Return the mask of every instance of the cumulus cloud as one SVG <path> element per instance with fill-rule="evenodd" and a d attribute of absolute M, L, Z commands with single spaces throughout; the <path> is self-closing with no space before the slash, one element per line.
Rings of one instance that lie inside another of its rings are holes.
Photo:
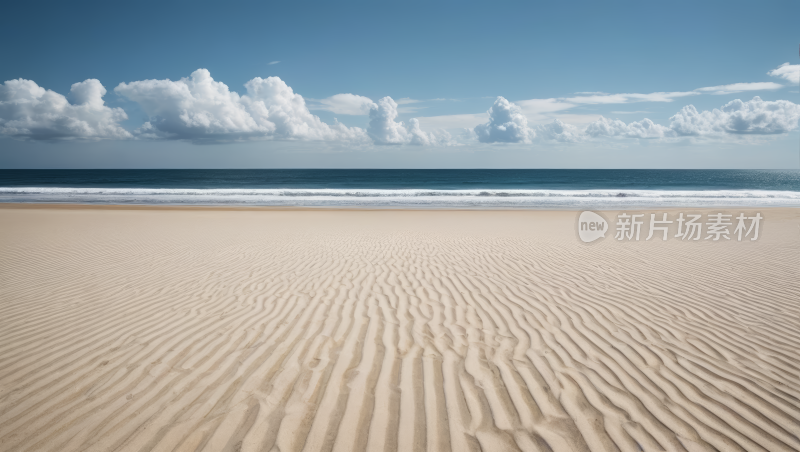
<path fill-rule="evenodd" d="M 726 104 L 719 109 L 699 112 L 691 105 L 686 106 L 671 118 L 670 129 L 674 130 L 678 135 L 689 136 L 717 135 L 726 134 L 776 134 L 785 133 L 797 128 L 800 117 L 800 106 L 786 100 L 770 101 L 764 101 L 758 96 L 746 102 L 737 99 Z"/>
<path fill-rule="evenodd" d="M 800 65 L 792 65 L 787 62 L 781 65 L 777 68 L 768 72 L 768 75 L 784 79 L 794 84 L 800 84 Z"/>
<path fill-rule="evenodd" d="M 474 127 L 470 130 L 481 142 L 506 142 L 529 143 L 537 137 L 542 140 L 554 140 L 564 142 L 574 142 L 586 138 L 579 130 L 570 129 L 576 124 L 589 124 L 601 118 L 596 114 L 569 114 L 565 111 L 584 105 L 600 105 L 623 104 L 638 102 L 672 102 L 679 98 L 702 94 L 698 91 L 679 92 L 631 93 L 612 94 L 600 92 L 580 92 L 575 96 L 571 97 L 523 100 L 512 103 L 504 99 L 499 105 L 496 101 L 491 111 L 497 110 L 497 117 L 491 119 L 489 123 Z M 467 115 L 453 115 L 452 118 L 462 120 L 466 125 L 468 120 L 475 121 Z M 547 124 L 528 127 L 527 122 L 522 127 L 522 120 Z M 510 122 L 503 118 L 504 114 L 514 119 Z M 421 118 L 426 124 L 433 118 Z M 521 117 L 515 113 L 522 113 Z"/>
<path fill-rule="evenodd" d="M 681 98 L 706 94 L 722 95 L 749 91 L 772 90 L 783 88 L 782 84 L 771 82 L 756 82 L 752 83 L 738 83 L 700 88 L 689 91 L 639 93 L 577 92 L 574 96 L 557 98 L 520 100 L 515 102 L 530 122 L 539 123 L 556 119 L 568 119 L 571 123 L 578 122 L 588 123 L 595 120 L 597 116 L 583 115 L 583 119 L 573 115 L 573 118 L 568 118 L 561 112 L 585 105 L 603 105 L 626 104 L 644 102 L 673 102 Z M 785 74 L 792 75 L 796 73 L 782 67 L 774 71 L 781 70 L 780 74 L 769 74 L 779 76 Z"/>
<path fill-rule="evenodd" d="M 552 140 L 560 142 L 576 142 L 584 140 L 584 133 L 576 126 L 563 122 L 556 118 L 552 123 L 541 125 L 537 125 L 535 128 L 537 139 L 548 140 Z"/>
<path fill-rule="evenodd" d="M 489 121 L 469 129 L 469 133 L 481 142 L 488 143 L 504 142 L 509 143 L 531 143 L 535 140 L 539 141 L 578 142 L 586 138 L 583 132 L 579 127 L 556 119 L 549 123 L 529 126 L 527 118 L 522 107 L 502 97 L 498 97 L 488 112 Z M 562 109 L 562 104 L 554 99 L 543 99 L 542 102 L 526 101 L 526 109 L 535 109 L 539 112 L 546 111 L 558 111 Z"/>
<path fill-rule="evenodd" d="M 781 134 L 797 129 L 800 116 L 800 106 L 788 101 L 764 101 L 758 96 L 749 101 L 734 100 L 717 109 L 703 112 L 688 104 L 672 117 L 668 126 L 657 124 L 649 119 L 628 122 L 580 112 L 579 106 L 622 104 L 641 102 L 673 102 L 677 99 L 704 94 L 719 94 L 778 89 L 785 86 L 774 82 L 740 83 L 699 88 L 691 91 L 611 94 L 600 92 L 576 93 L 570 97 L 524 100 L 513 103 L 499 96 L 486 114 L 462 114 L 397 121 L 399 114 L 408 112 L 424 101 L 408 98 L 396 100 L 388 96 L 375 102 L 366 97 L 344 92 L 312 103 L 314 108 L 327 110 L 337 114 L 370 116 L 367 129 L 326 123 L 310 112 L 306 100 L 278 77 L 255 78 L 246 83 L 243 95 L 233 91 L 224 83 L 214 80 L 206 69 L 198 69 L 189 76 L 178 80 L 144 80 L 118 84 L 115 93 L 139 104 L 149 120 L 132 134 L 119 125 L 128 117 L 122 109 L 108 107 L 103 100 L 107 90 L 94 78 L 73 85 L 67 96 L 42 88 L 30 80 L 9 80 L 0 86 L 0 134 L 25 139 L 93 139 L 116 138 L 184 139 L 196 142 L 230 141 L 252 139 L 340 141 L 351 143 L 402 144 L 431 146 L 456 144 L 445 130 L 429 131 L 435 128 L 466 128 L 472 138 L 484 143 L 532 143 L 538 141 L 575 142 L 606 137 L 647 139 Z M 785 63 L 768 74 L 795 83 L 800 83 L 800 65 Z"/>
<path fill-rule="evenodd" d="M 102 139 L 111 138 L 122 139 L 131 138 L 131 134 L 120 126 L 119 122 L 128 118 L 121 108 L 111 108 L 105 105 L 103 100 L 106 90 L 98 80 L 90 79 L 72 85 L 69 95 L 71 102 L 64 96 L 51 90 L 46 90 L 30 80 L 17 79 L 6 81 L 0 88 L 0 134 L 24 139 L 45 140 L 72 139 Z"/>
<path fill-rule="evenodd" d="M 531 143 L 536 136 L 536 132 L 528 126 L 528 120 L 522 112 L 520 107 L 500 96 L 495 101 L 491 108 L 488 110 L 489 120 L 488 122 L 474 127 L 473 131 L 480 142 L 489 143 L 501 142 L 512 143 Z"/>
<path fill-rule="evenodd" d="M 800 105 L 784 100 L 766 101 L 757 96 L 750 101 L 734 100 L 717 109 L 709 111 L 699 111 L 692 105 L 685 106 L 671 118 L 669 127 L 656 124 L 649 119 L 628 123 L 618 120 L 603 118 L 589 125 L 584 132 L 589 136 L 594 137 L 662 138 L 689 136 L 694 137 L 720 137 L 737 134 L 767 135 L 784 133 L 797 129 L 800 118 Z"/>
<path fill-rule="evenodd" d="M 594 138 L 606 138 L 611 137 L 645 139 L 657 139 L 687 137 L 699 137 L 720 138 L 737 134 L 767 135 L 785 133 L 796 129 L 800 120 L 800 105 L 784 100 L 766 102 L 757 96 L 749 101 L 734 100 L 717 109 L 699 112 L 693 105 L 687 105 L 670 118 L 670 126 L 659 125 L 647 118 L 627 123 L 620 120 L 601 117 L 583 128 L 556 120 L 550 123 L 530 126 L 518 107 L 500 96 L 489 111 L 490 121 L 470 129 L 472 136 L 485 143 L 505 142 L 518 143 L 531 143 L 535 141 L 553 141 L 571 143 Z"/>
<path fill-rule="evenodd" d="M 120 84 L 115 88 L 115 92 L 139 104 L 142 109 L 151 119 L 143 128 L 167 138 L 194 138 L 206 135 L 213 136 L 257 134 L 270 134 L 275 132 L 276 126 L 273 122 L 266 120 L 257 121 L 248 111 L 245 104 L 236 92 L 231 92 L 225 83 L 214 81 L 206 69 L 199 69 L 191 74 L 190 78 L 183 78 L 178 81 L 164 80 L 146 80 Z"/>
<path fill-rule="evenodd" d="M 646 118 L 641 121 L 635 121 L 630 123 L 626 123 L 620 120 L 614 120 L 603 117 L 587 126 L 585 132 L 588 136 L 595 137 L 615 137 L 638 138 L 662 138 L 675 135 L 673 131 Z"/>
<path fill-rule="evenodd" d="M 328 110 L 336 114 L 353 115 L 368 115 L 371 109 L 377 105 L 370 99 L 366 97 L 347 93 L 335 95 L 319 101 L 321 105 L 320 109 Z"/>
<path fill-rule="evenodd" d="M 366 133 L 358 127 L 348 128 L 341 124 L 328 125 L 310 113 L 302 96 L 296 93 L 278 77 L 254 78 L 245 84 L 247 94 L 242 96 L 229 90 L 228 86 L 213 79 L 207 69 L 198 69 L 189 76 L 176 81 L 166 80 L 147 80 L 121 84 L 115 88 L 115 92 L 139 104 L 150 119 L 137 133 L 143 136 L 200 141 L 212 141 L 254 138 L 297 140 L 346 140 L 357 141 L 366 139 Z"/>
<path fill-rule="evenodd" d="M 410 119 L 408 126 L 402 122 L 395 121 L 398 115 L 398 105 L 392 98 L 387 96 L 379 100 L 372 108 L 369 113 L 370 119 L 367 132 L 376 144 L 448 145 L 453 144 L 450 134 L 445 131 L 439 131 L 432 133 L 421 131 L 418 119 Z"/>
<path fill-rule="evenodd" d="M 275 126 L 274 136 L 281 139 L 339 140 L 352 141 L 359 141 L 367 138 L 364 129 L 356 127 L 349 128 L 337 122 L 333 125 L 329 125 L 321 121 L 320 118 L 310 113 L 302 96 L 293 92 L 291 88 L 278 77 L 269 77 L 265 79 L 257 77 L 244 84 L 249 95 L 243 97 L 243 101 L 253 116 L 263 123 L 272 122 Z"/>
<path fill-rule="evenodd" d="M 392 98 L 387 96 L 378 101 L 375 108 L 371 109 L 370 114 L 370 122 L 367 130 L 371 138 L 378 144 L 401 144 L 408 141 L 408 133 L 403 123 L 395 120 L 398 115 L 397 110 L 397 104 Z"/>

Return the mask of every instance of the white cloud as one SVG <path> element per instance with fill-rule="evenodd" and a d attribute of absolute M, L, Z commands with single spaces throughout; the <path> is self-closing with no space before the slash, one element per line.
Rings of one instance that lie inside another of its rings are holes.
<path fill-rule="evenodd" d="M 611 94 L 603 92 L 579 92 L 571 97 L 523 100 L 511 103 L 500 97 L 493 107 L 494 114 L 489 123 L 473 126 L 473 135 L 483 142 L 510 142 L 529 143 L 538 135 L 540 139 L 550 139 L 562 141 L 580 141 L 583 133 L 564 127 L 560 124 L 575 126 L 583 124 L 591 124 L 586 133 L 590 136 L 618 136 L 642 138 L 662 138 L 677 134 L 669 128 L 654 123 L 648 119 L 627 124 L 621 121 L 612 121 L 595 114 L 569 114 L 565 111 L 586 105 L 607 105 L 643 102 L 673 102 L 677 99 L 704 94 L 728 94 L 749 91 L 781 89 L 783 85 L 772 82 L 756 82 L 754 83 L 740 83 L 700 88 L 690 91 L 657 92 L 649 93 L 625 93 Z M 784 65 L 769 74 L 786 77 L 794 74 Z M 471 115 L 453 115 L 445 118 L 466 119 Z M 620 114 L 635 113 L 646 113 L 644 110 L 635 112 L 615 112 Z M 423 118 L 424 124 L 428 123 L 429 118 Z M 528 127 L 528 122 L 537 125 Z"/>
<path fill-rule="evenodd" d="M 697 92 L 691 91 L 689 92 L 660 92 L 645 94 L 631 93 L 611 94 L 600 92 L 580 92 L 578 96 L 563 98 L 532 99 L 517 101 L 515 103 L 530 122 L 536 124 L 547 124 L 557 119 L 568 124 L 585 124 L 596 120 L 601 116 L 597 114 L 568 114 L 563 112 L 584 105 L 599 105 L 622 104 L 637 102 L 672 102 L 678 98 L 701 94 Z"/>
<path fill-rule="evenodd" d="M 655 124 L 652 120 L 646 118 L 640 121 L 635 121 L 628 124 L 625 133 L 627 137 L 634 138 L 648 139 L 651 138 L 663 138 L 672 136 L 672 130 L 659 124 Z"/>
<path fill-rule="evenodd" d="M 783 64 L 777 68 L 768 72 L 768 75 L 781 78 L 790 82 L 795 85 L 800 84 L 800 65 L 792 65 L 787 62 Z"/>
<path fill-rule="evenodd" d="M 739 83 L 724 85 L 700 88 L 695 91 L 718 95 L 738 93 L 744 91 L 773 90 L 783 88 L 784 85 L 772 82 L 756 82 L 752 83 Z"/>
<path fill-rule="evenodd" d="M 732 84 L 700 88 L 690 91 L 642 93 L 621 93 L 617 94 L 599 93 L 576 93 L 586 95 L 556 99 L 566 104 L 581 105 L 620 104 L 639 102 L 673 102 L 675 99 L 702 94 L 731 94 L 745 91 L 772 90 L 783 88 L 783 85 L 772 82 L 754 82 L 752 83 L 736 83 Z"/>
<path fill-rule="evenodd" d="M 177 81 L 165 80 L 147 80 L 121 84 L 115 88 L 115 92 L 139 104 L 150 119 L 138 132 L 141 136 L 200 141 L 221 141 L 251 138 L 297 140 L 334 140 L 359 141 L 367 139 L 365 132 L 358 127 L 348 128 L 341 124 L 328 125 L 310 113 L 302 96 L 296 93 L 278 77 L 255 78 L 246 83 L 247 95 L 242 96 L 230 90 L 224 83 L 215 81 L 206 69 L 198 69 L 188 77 Z"/>
<path fill-rule="evenodd" d="M 549 124 L 556 120 L 573 125 L 587 124 L 598 119 L 602 115 L 596 114 L 568 113 L 564 111 L 577 107 L 576 104 L 566 102 L 561 99 L 549 98 L 551 99 L 532 99 L 515 102 L 519 107 L 530 123 L 537 124 Z"/>
<path fill-rule="evenodd" d="M 669 126 L 657 124 L 649 119 L 627 123 L 621 120 L 602 117 L 582 128 L 557 119 L 550 123 L 529 126 L 519 107 L 500 96 L 489 111 L 490 120 L 471 129 L 473 139 L 488 143 L 500 142 L 529 143 L 536 141 L 580 142 L 591 138 L 606 138 L 611 137 L 645 139 L 677 138 L 682 136 L 718 138 L 740 134 L 764 135 L 785 133 L 797 129 L 800 118 L 800 105 L 784 100 L 774 101 L 764 101 L 758 97 L 746 102 L 734 100 L 717 109 L 699 112 L 694 106 L 688 105 L 671 117 Z"/>
<path fill-rule="evenodd" d="M 618 120 L 602 118 L 586 127 L 585 133 L 592 137 L 664 138 L 685 136 L 718 138 L 738 134 L 767 135 L 784 133 L 797 129 L 800 118 L 800 105 L 784 100 L 774 101 L 764 101 L 757 96 L 746 102 L 737 99 L 726 104 L 719 109 L 699 112 L 693 105 L 687 105 L 669 119 L 671 124 L 667 127 L 653 123 L 650 119 L 628 123 Z"/>
<path fill-rule="evenodd" d="M 353 115 L 368 115 L 370 111 L 376 104 L 370 99 L 366 97 L 347 93 L 335 95 L 318 101 L 321 105 L 320 109 L 328 110 L 336 114 Z"/>
<path fill-rule="evenodd" d="M 370 120 L 368 128 L 368 133 L 373 140 L 378 144 L 400 144 L 408 142 L 408 133 L 403 123 L 394 121 L 398 115 L 397 110 L 397 105 L 392 98 L 387 96 L 378 101 L 375 108 L 371 109 L 370 114 Z"/>
<path fill-rule="evenodd" d="M 258 121 L 248 112 L 245 104 L 237 93 L 229 90 L 228 86 L 221 82 L 214 81 L 207 70 L 199 69 L 192 73 L 190 78 L 183 78 L 178 81 L 164 80 L 149 80 L 121 83 L 115 89 L 116 93 L 138 103 L 151 120 L 144 127 L 164 137 L 183 139 L 207 136 L 220 137 L 236 134 L 240 135 L 273 134 L 277 126 L 269 120 Z"/>
<path fill-rule="evenodd" d="M 588 136 L 595 137 L 615 137 L 638 138 L 661 138 L 674 136 L 674 132 L 668 128 L 658 124 L 646 118 L 640 121 L 626 123 L 620 120 L 614 120 L 603 117 L 588 126 L 585 131 Z"/>
<path fill-rule="evenodd" d="M 535 127 L 537 139 L 548 140 L 552 140 L 560 142 L 575 142 L 582 141 L 584 138 L 583 132 L 576 126 L 562 122 L 558 118 L 551 123 L 542 125 L 538 125 Z"/>
<path fill-rule="evenodd" d="M 46 90 L 30 80 L 18 79 L 6 81 L 0 88 L 0 134 L 26 139 L 44 140 L 67 139 L 98 139 L 111 138 L 122 139 L 131 138 L 131 134 L 118 124 L 128 117 L 121 108 L 111 108 L 106 106 L 103 100 L 106 90 L 98 80 L 90 79 L 72 85 L 69 95 L 73 102 L 69 102 L 66 97 L 51 90 Z"/>
<path fill-rule="evenodd" d="M 275 124 L 275 138 L 283 139 L 332 140 L 358 141 L 366 138 L 365 130 L 355 127 L 349 128 L 337 122 L 333 125 L 329 125 L 321 121 L 320 118 L 310 113 L 302 96 L 293 92 L 291 88 L 278 77 L 269 77 L 265 79 L 257 77 L 244 84 L 249 95 L 242 97 L 253 117 L 264 123 L 268 121 Z"/>
<path fill-rule="evenodd" d="M 638 102 L 673 102 L 675 99 L 702 94 L 731 94 L 745 91 L 772 90 L 783 88 L 783 85 L 772 82 L 754 82 L 750 83 L 740 83 L 700 88 L 690 91 L 642 93 L 628 93 L 610 94 L 601 92 L 591 93 L 593 92 L 577 93 L 581 96 L 545 100 L 561 102 L 565 105 L 589 105 L 612 104 L 622 104 Z M 526 102 L 532 101 L 519 101 L 521 105 Z"/>
<path fill-rule="evenodd" d="M 400 98 L 395 102 L 399 105 L 404 105 L 418 103 L 423 102 L 420 100 L 408 98 Z"/>
<path fill-rule="evenodd" d="M 431 133 L 427 133 L 421 130 L 418 119 L 410 119 L 407 127 L 403 122 L 394 121 L 398 115 L 398 105 L 392 98 L 387 96 L 379 100 L 370 111 L 370 120 L 368 130 L 369 135 L 376 144 L 402 144 L 425 145 L 446 145 L 453 144 L 450 134 L 445 131 L 439 131 Z"/>
<path fill-rule="evenodd" d="M 488 112 L 489 121 L 485 123 L 474 126 L 470 133 L 481 142 L 488 143 L 504 142 L 511 143 L 530 143 L 536 140 L 551 140 L 561 142 L 575 142 L 582 141 L 585 137 L 581 129 L 573 124 L 566 123 L 557 118 L 548 123 L 529 127 L 526 112 L 535 116 L 539 116 L 548 112 L 556 112 L 569 108 L 563 103 L 555 99 L 536 99 L 525 101 L 525 110 L 516 104 L 509 101 L 502 97 L 498 97 Z"/>
<path fill-rule="evenodd" d="M 536 135 L 535 131 L 528 126 L 528 120 L 522 113 L 520 107 L 502 97 L 498 97 L 495 101 L 492 107 L 488 110 L 489 122 L 475 126 L 473 130 L 479 141 L 486 143 L 504 142 L 511 143 L 530 143 Z"/>
<path fill-rule="evenodd" d="M 659 92 L 643 94 L 637 93 L 603 94 L 605 93 L 557 99 L 560 101 L 570 104 L 586 105 L 607 104 L 622 104 L 636 102 L 671 102 L 678 98 L 696 95 L 700 93 L 693 91 L 686 92 Z"/>
<path fill-rule="evenodd" d="M 558 112 L 561 112 L 575 107 L 575 104 L 565 102 L 559 99 L 549 98 L 551 99 L 532 99 L 519 101 L 515 102 L 528 120 L 534 123 L 542 123 L 552 121 Z"/>
<path fill-rule="evenodd" d="M 430 133 L 423 132 L 420 128 L 418 119 L 414 118 L 409 120 L 408 131 L 410 138 L 409 144 L 418 145 L 434 145 L 445 146 L 455 144 L 452 142 L 451 135 L 447 132 L 442 130 Z"/>
<path fill-rule="evenodd" d="M 587 105 L 602 105 L 625 104 L 641 102 L 673 102 L 677 99 L 704 94 L 731 94 L 745 91 L 768 90 L 781 89 L 783 85 L 772 82 L 757 82 L 753 83 L 740 83 L 700 88 L 689 91 L 642 93 L 623 93 L 611 94 L 603 92 L 577 92 L 576 96 L 557 98 L 520 100 L 515 102 L 530 122 L 537 123 L 543 123 L 558 119 L 574 124 L 579 124 L 573 121 L 566 115 L 559 113 L 576 107 Z M 613 112 L 612 113 L 624 114 L 627 112 Z M 585 123 L 589 116 L 580 122 Z"/>
<path fill-rule="evenodd" d="M 800 117 L 800 105 L 784 100 L 772 101 L 764 101 L 758 96 L 746 102 L 737 99 L 726 104 L 717 110 L 698 112 L 694 106 L 688 105 L 671 118 L 670 128 L 679 135 L 690 136 L 718 135 L 727 134 L 774 134 L 785 133 L 797 128 Z"/>
<path fill-rule="evenodd" d="M 267 64 L 271 65 L 274 65 L 280 63 L 280 61 L 272 61 Z"/>
<path fill-rule="evenodd" d="M 402 98 L 395 100 L 398 105 L 398 113 L 407 114 L 415 114 L 421 110 L 428 108 L 423 105 L 414 105 L 424 103 L 426 101 L 421 100 L 409 98 L 405 97 L 407 98 Z"/>
<path fill-rule="evenodd" d="M 0 134 L 26 139 L 91 139 L 118 138 L 185 139 L 197 142 L 253 139 L 338 141 L 352 143 L 437 145 L 454 145 L 452 137 L 442 129 L 466 128 L 473 138 L 485 143 L 532 143 L 536 141 L 574 142 L 605 137 L 632 138 L 722 137 L 741 134 L 764 135 L 785 133 L 797 129 L 800 116 L 800 106 L 788 101 L 764 101 L 758 97 L 746 102 L 735 100 L 717 109 L 702 112 L 689 104 L 671 117 L 668 127 L 646 119 L 628 123 L 594 114 L 599 108 L 578 108 L 584 106 L 600 106 L 641 102 L 673 102 L 677 99 L 704 94 L 720 94 L 781 89 L 784 85 L 773 82 L 739 83 L 700 88 L 690 91 L 612 94 L 601 92 L 576 93 L 570 97 L 525 100 L 512 102 L 498 96 L 487 113 L 436 116 L 397 121 L 398 116 L 422 108 L 429 100 L 384 98 L 376 103 L 366 97 L 345 92 L 314 102 L 312 107 L 343 115 L 369 115 L 368 130 L 337 123 L 327 124 L 310 112 L 306 100 L 278 77 L 254 78 L 245 84 L 246 91 L 241 95 L 213 78 L 206 69 L 198 69 L 189 76 L 178 80 L 145 80 L 119 84 L 114 92 L 139 104 L 150 119 L 132 134 L 119 125 L 128 118 L 123 109 L 107 107 L 103 100 L 107 90 L 95 79 L 74 84 L 67 96 L 47 90 L 28 80 L 9 80 L 0 86 Z M 800 65 L 785 63 L 767 74 L 795 83 L 800 83 Z M 615 114 L 648 113 L 644 111 L 619 112 Z"/>

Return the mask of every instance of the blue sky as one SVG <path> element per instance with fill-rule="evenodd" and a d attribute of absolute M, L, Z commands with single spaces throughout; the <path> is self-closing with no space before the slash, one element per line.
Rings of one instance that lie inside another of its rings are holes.
<path fill-rule="evenodd" d="M 800 106 L 797 20 L 800 4 L 795 1 L 757 2 L 367 2 L 106 2 L 18 3 L 5 6 L 0 34 L 5 49 L 0 59 L 0 105 L 0 167 L 605 167 L 798 168 Z"/>

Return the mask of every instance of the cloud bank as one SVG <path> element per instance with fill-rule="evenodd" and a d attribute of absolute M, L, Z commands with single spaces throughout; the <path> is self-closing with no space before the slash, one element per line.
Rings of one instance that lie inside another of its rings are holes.
<path fill-rule="evenodd" d="M 529 122 L 539 123 L 555 119 L 566 120 L 573 124 L 587 124 L 596 120 L 598 115 L 588 114 L 564 114 L 567 110 L 586 105 L 609 105 L 648 102 L 673 102 L 682 98 L 706 94 L 724 95 L 750 91 L 777 90 L 785 86 L 774 82 L 753 82 L 751 83 L 738 83 L 698 88 L 690 91 L 638 93 L 579 92 L 570 97 L 519 100 L 513 103 Z M 499 128 L 493 129 L 476 128 L 475 123 L 482 119 L 482 115 L 468 114 L 458 114 L 419 118 L 425 125 L 437 124 L 445 125 L 449 128 L 466 128 L 474 132 L 481 142 L 527 142 L 531 137 L 524 133 L 519 136 L 514 136 L 515 125 L 508 130 L 499 119 L 487 123 Z M 800 65 L 791 67 L 787 63 L 768 74 L 791 80 L 799 81 L 795 77 L 800 76 Z M 640 130 L 636 131 L 648 135 L 660 135 L 655 129 L 648 130 L 648 124 L 641 124 Z M 500 111 L 514 107 L 498 105 Z M 507 132 L 512 136 L 500 136 Z M 513 120 L 518 125 L 522 123 L 518 120 Z M 479 130 L 487 133 L 477 134 Z M 520 131 L 525 129 L 520 126 Z M 547 136 L 547 130 L 543 130 Z M 535 132 L 537 127 L 532 128 Z"/>
<path fill-rule="evenodd" d="M 418 119 L 410 119 L 407 124 L 398 120 L 398 103 L 388 96 L 376 103 L 368 98 L 348 93 L 335 95 L 318 102 L 323 108 L 338 114 L 370 116 L 368 131 L 358 127 L 348 127 L 338 122 L 329 125 L 310 112 L 305 100 L 278 77 L 254 78 L 245 84 L 246 93 L 242 95 L 230 90 L 226 84 L 213 79 L 208 69 L 198 69 L 189 76 L 176 80 L 143 80 L 120 84 L 113 90 L 116 94 L 139 105 L 149 119 L 131 134 L 119 124 L 128 117 L 121 108 L 108 108 L 102 99 L 107 90 L 98 81 L 93 79 L 74 84 L 70 92 L 71 104 L 64 95 L 47 90 L 28 80 L 11 80 L 0 86 L 0 134 L 25 139 L 159 139 L 186 140 L 198 143 L 252 140 L 306 140 L 366 144 L 451 145 L 456 144 L 446 131 L 426 132 L 421 130 Z M 405 103 L 411 103 L 410 99 L 401 99 Z"/>
<path fill-rule="evenodd" d="M 749 101 L 735 100 L 711 111 L 700 111 L 688 104 L 670 118 L 669 125 L 656 124 L 650 119 L 628 122 L 592 114 L 569 114 L 564 111 L 583 105 L 604 105 L 643 102 L 672 102 L 680 98 L 704 94 L 721 94 L 778 89 L 785 86 L 774 82 L 740 83 L 707 87 L 683 92 L 628 93 L 612 94 L 597 92 L 577 93 L 571 97 L 526 100 L 513 103 L 502 97 L 496 99 L 487 113 L 421 118 L 428 129 L 423 131 L 417 118 L 398 122 L 403 106 L 422 102 L 414 99 L 385 97 L 376 102 L 366 97 L 346 92 L 312 102 L 312 109 L 323 109 L 339 115 L 368 116 L 367 128 L 345 126 L 336 120 L 330 125 L 311 113 L 305 99 L 278 77 L 255 78 L 245 83 L 245 92 L 240 95 L 221 82 L 214 80 L 207 69 L 199 69 L 179 80 L 143 80 L 120 84 L 113 90 L 117 95 L 137 104 L 148 117 L 145 123 L 132 133 L 119 125 L 128 117 L 122 109 L 107 107 L 103 99 L 107 91 L 98 80 L 90 79 L 73 85 L 67 96 L 42 88 L 32 81 L 21 79 L 7 81 L 0 86 L 0 134 L 21 139 L 44 140 L 89 139 L 161 139 L 186 140 L 198 143 L 252 140 L 302 140 L 362 144 L 438 146 L 460 144 L 444 130 L 427 131 L 434 128 L 465 124 L 467 139 L 487 143 L 577 142 L 603 138 L 663 139 L 686 137 L 721 138 L 738 135 L 775 135 L 798 129 L 799 105 L 783 100 L 766 102 L 758 96 Z M 785 63 L 767 74 L 792 82 L 800 82 L 800 66 Z"/>
<path fill-rule="evenodd" d="M 499 96 L 489 111 L 489 122 L 477 126 L 472 130 L 478 140 L 485 143 L 530 143 L 534 141 L 578 142 L 592 138 L 611 137 L 647 139 L 691 137 L 721 138 L 733 135 L 769 135 L 786 133 L 796 129 L 800 120 L 800 105 L 784 100 L 766 101 L 757 96 L 750 101 L 734 100 L 717 109 L 709 111 L 699 111 L 692 105 L 687 105 L 670 118 L 670 126 L 664 126 L 647 119 L 627 123 L 621 120 L 602 117 L 586 126 L 584 130 L 557 120 L 549 124 L 529 127 L 519 107 Z"/>
<path fill-rule="evenodd" d="M 195 141 L 238 140 L 248 138 L 295 140 L 361 141 L 367 139 L 364 130 L 357 127 L 349 128 L 341 124 L 327 125 L 309 111 L 302 96 L 296 93 L 278 77 L 254 78 L 245 84 L 247 94 L 242 96 L 230 90 L 224 83 L 215 81 L 206 69 L 198 69 L 189 76 L 176 81 L 166 80 L 146 80 L 120 84 L 115 89 L 116 93 L 139 104 L 150 119 L 136 133 L 150 138 L 183 139 Z"/>
<path fill-rule="evenodd" d="M 646 118 L 641 121 L 637 121 L 626 123 L 620 120 L 601 117 L 600 119 L 588 125 L 584 133 L 592 138 L 603 137 L 650 138 L 662 138 L 674 135 L 669 128 L 656 124 L 651 120 Z"/>
<path fill-rule="evenodd" d="M 800 117 L 800 105 L 784 100 L 772 101 L 764 101 L 758 95 L 750 101 L 744 102 L 737 99 L 726 104 L 719 109 L 698 112 L 692 104 L 683 108 L 671 118 L 670 129 L 682 136 L 718 136 L 728 134 L 751 134 L 764 135 L 785 133 L 797 128 Z"/>
<path fill-rule="evenodd" d="M 0 134 L 22 139 L 43 140 L 88 139 L 127 139 L 133 136 L 118 123 L 128 118 L 126 114 L 121 108 L 111 108 L 105 105 L 103 100 L 106 90 L 98 80 L 90 79 L 72 85 L 69 95 L 71 102 L 64 96 L 51 90 L 46 90 L 30 80 L 18 79 L 7 81 L 0 86 Z"/>

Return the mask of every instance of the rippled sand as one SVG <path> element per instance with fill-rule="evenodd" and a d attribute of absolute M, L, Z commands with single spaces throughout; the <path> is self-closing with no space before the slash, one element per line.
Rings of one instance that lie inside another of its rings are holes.
<path fill-rule="evenodd" d="M 49 209 L 0 207 L 0 451 L 297 451 L 470 450 L 503 451 L 800 450 L 800 209 L 760 209 L 765 220 L 759 242 L 616 242 L 611 237 L 587 247 L 575 235 L 576 212 L 247 211 L 183 209 Z"/>

